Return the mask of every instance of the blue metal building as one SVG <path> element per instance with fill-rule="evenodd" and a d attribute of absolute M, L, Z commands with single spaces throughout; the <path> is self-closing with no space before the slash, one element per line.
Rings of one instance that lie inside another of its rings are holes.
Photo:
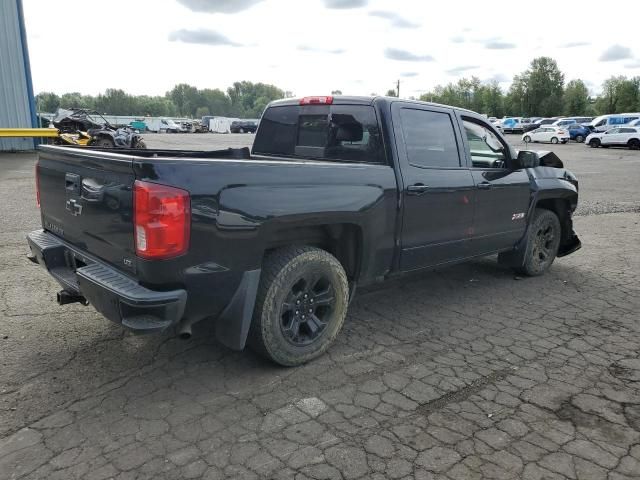
<path fill-rule="evenodd" d="M 37 114 L 33 90 L 25 27 L 22 0 L 0 0 L 0 128 L 24 128 L 37 127 Z M 34 138 L 0 138 L 0 151 L 25 150 L 30 150 L 34 148 Z"/>

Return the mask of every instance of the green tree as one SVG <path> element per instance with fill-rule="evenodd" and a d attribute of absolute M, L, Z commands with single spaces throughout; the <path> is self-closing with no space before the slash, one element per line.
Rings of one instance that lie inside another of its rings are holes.
<path fill-rule="evenodd" d="M 219 116 L 229 116 L 231 113 L 231 100 L 224 92 L 218 89 L 205 89 L 200 91 L 201 97 L 202 105 L 208 108 L 209 114 Z"/>
<path fill-rule="evenodd" d="M 59 108 L 60 104 L 60 97 L 54 93 L 50 92 L 42 92 L 35 96 L 38 111 L 42 112 L 51 113 L 55 112 Z"/>
<path fill-rule="evenodd" d="M 197 88 L 187 84 L 177 84 L 166 96 L 171 99 L 177 110 L 177 115 L 188 116 L 192 116 L 197 108 L 202 105 L 201 97 Z"/>
<path fill-rule="evenodd" d="M 60 98 L 60 102 L 59 106 L 62 108 L 94 108 L 94 98 L 90 96 L 84 96 L 78 92 L 64 93 Z"/>
<path fill-rule="evenodd" d="M 500 118 L 505 115 L 504 106 L 504 95 L 500 87 L 498 82 L 495 80 L 484 86 L 482 93 L 483 99 L 483 106 L 484 112 L 489 116 L 494 116 Z"/>
<path fill-rule="evenodd" d="M 195 118 L 203 118 L 201 117 L 206 116 L 210 115 L 210 112 L 208 107 L 198 107 L 196 110 L 195 114 Z"/>
<path fill-rule="evenodd" d="M 579 80 L 571 80 L 567 85 L 564 92 L 564 115 L 585 115 L 590 104 L 589 92 L 583 81 L 578 79 Z"/>
<path fill-rule="evenodd" d="M 94 108 L 101 113 L 105 113 L 111 115 L 130 115 L 134 112 L 137 113 L 136 99 L 132 96 L 120 89 L 107 89 L 104 94 L 99 94 L 94 101 Z"/>
<path fill-rule="evenodd" d="M 231 105 L 231 114 L 235 116 L 247 118 L 255 118 L 261 115 L 264 108 L 269 102 L 277 99 L 284 98 L 285 93 L 280 89 L 272 85 L 261 83 L 254 83 L 247 81 L 235 82 L 232 87 L 227 88 L 227 93 L 230 99 Z"/>
<path fill-rule="evenodd" d="M 515 75 L 513 81 L 505 98 L 505 112 L 507 115 L 522 116 L 527 115 L 528 102 L 527 79 L 522 75 Z"/>
<path fill-rule="evenodd" d="M 564 75 L 559 69 L 556 61 L 549 57 L 540 57 L 534 59 L 531 63 L 530 68 L 524 74 L 527 95 L 527 115 L 546 116 L 551 116 L 556 115 L 562 111 L 563 92 L 564 82 Z"/>
<path fill-rule="evenodd" d="M 342 91 L 338 89 L 339 90 L 333 90 L 331 91 L 331 95 L 342 95 Z"/>
<path fill-rule="evenodd" d="M 620 84 L 618 93 L 619 97 L 618 102 L 618 113 L 636 112 L 640 111 L 640 77 L 634 77 L 630 79 L 626 79 Z"/>

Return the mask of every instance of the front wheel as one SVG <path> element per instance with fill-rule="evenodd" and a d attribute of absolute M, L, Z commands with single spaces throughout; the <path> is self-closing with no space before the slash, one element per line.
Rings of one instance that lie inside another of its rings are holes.
<path fill-rule="evenodd" d="M 584 141 L 584 137 L 582 135 L 578 135 L 575 137 L 575 141 L 578 143 L 582 143 Z"/>
<path fill-rule="evenodd" d="M 536 209 L 531 224 L 527 233 L 527 242 L 523 266 L 517 270 L 521 273 L 528 276 L 536 276 L 541 275 L 546 272 L 553 262 L 556 257 L 559 248 L 561 236 L 561 228 L 559 220 L 556 214 L 550 210 L 542 209 Z"/>
<path fill-rule="evenodd" d="M 557 137 L 552 137 L 551 139 L 551 143 L 554 144 L 558 144 L 559 141 Z"/>
<path fill-rule="evenodd" d="M 600 146 L 600 140 L 596 138 L 590 140 L 589 145 L 592 148 L 596 148 Z"/>
<path fill-rule="evenodd" d="M 283 366 L 294 366 L 303 364 L 321 355 L 326 351 L 342 328 L 348 307 L 349 291 L 346 274 L 340 262 L 330 253 L 314 247 L 289 247 L 272 251 L 265 257 L 249 338 L 250 346 L 260 354 Z"/>
<path fill-rule="evenodd" d="M 628 145 L 629 149 L 633 150 L 637 150 L 640 149 L 640 140 L 636 139 L 630 139 L 628 143 Z"/>

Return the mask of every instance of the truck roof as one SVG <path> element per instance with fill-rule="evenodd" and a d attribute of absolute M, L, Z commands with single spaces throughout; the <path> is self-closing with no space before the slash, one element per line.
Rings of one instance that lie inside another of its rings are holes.
<path fill-rule="evenodd" d="M 334 96 L 322 96 L 324 97 L 332 97 L 332 104 L 337 105 L 371 105 L 377 101 L 387 102 L 400 101 L 404 103 L 412 103 L 422 105 L 426 105 L 443 108 L 448 108 L 467 113 L 478 115 L 477 113 L 467 109 L 431 102 L 427 102 L 419 100 L 405 99 L 401 99 L 396 97 L 382 96 L 358 96 L 336 95 Z M 268 106 L 279 106 L 300 105 L 301 100 L 309 97 L 299 97 L 295 98 L 289 98 L 272 101 Z"/>

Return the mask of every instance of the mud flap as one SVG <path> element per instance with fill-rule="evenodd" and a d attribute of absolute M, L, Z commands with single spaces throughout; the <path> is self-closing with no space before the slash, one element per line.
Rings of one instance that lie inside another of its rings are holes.
<path fill-rule="evenodd" d="M 224 345 L 234 350 L 242 350 L 245 345 L 252 319 L 260 277 L 261 269 L 244 272 L 242 279 L 239 286 L 228 305 L 216 321 L 215 333 L 218 340 Z"/>

